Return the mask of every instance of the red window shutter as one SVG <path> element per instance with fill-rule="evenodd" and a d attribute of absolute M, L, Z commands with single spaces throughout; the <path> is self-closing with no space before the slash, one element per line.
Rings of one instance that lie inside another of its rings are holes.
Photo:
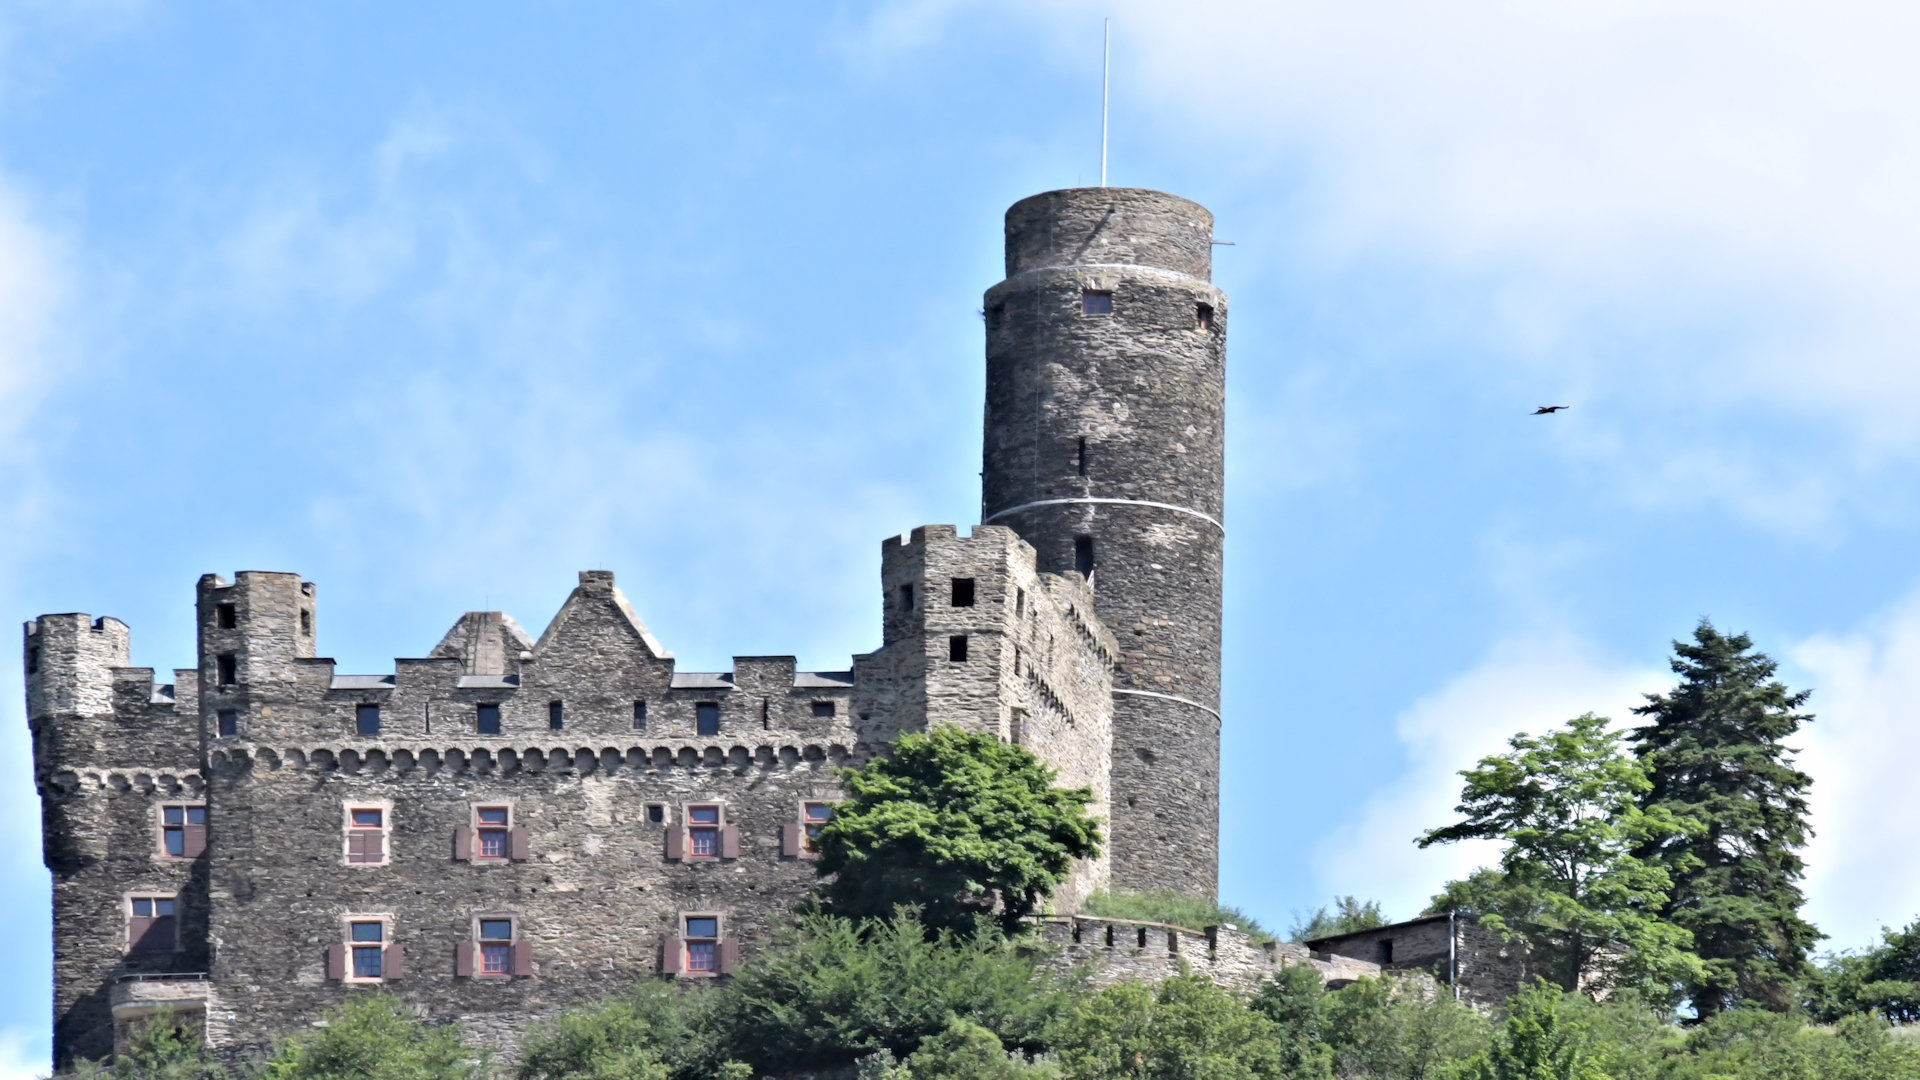
<path fill-rule="evenodd" d="M 470 977 L 474 975 L 476 943 L 472 941 L 462 941 L 456 945 L 456 977 Z"/>
<path fill-rule="evenodd" d="M 193 858 L 203 854 L 206 848 L 206 825 L 185 825 L 183 831 L 183 857 Z"/>
<path fill-rule="evenodd" d="M 386 946 L 382 955 L 382 977 L 388 981 L 405 977 L 405 955 L 403 946 L 397 943 Z"/>
<path fill-rule="evenodd" d="M 739 962 L 739 946 L 737 938 L 729 937 L 721 940 L 717 962 L 717 969 L 720 974 L 731 974 Z"/>
<path fill-rule="evenodd" d="M 510 838 L 509 857 L 515 861 L 526 861 L 529 857 L 530 845 L 529 830 L 523 827 L 516 827 L 510 830 Z"/>
<path fill-rule="evenodd" d="M 670 860 L 683 860 L 685 856 L 685 833 L 683 829 L 676 827 L 671 827 L 665 830 L 665 859 Z"/>
<path fill-rule="evenodd" d="M 128 919 L 128 951 L 139 951 L 146 947 L 144 940 L 152 925 L 153 919 L 149 917 L 143 917 L 133 916 Z"/>
<path fill-rule="evenodd" d="M 739 858 L 739 831 L 737 826 L 727 825 L 721 831 L 721 858 Z"/>
<path fill-rule="evenodd" d="M 328 947 L 326 955 L 326 978 L 330 980 L 341 980 L 345 977 L 346 963 L 346 945 L 342 943 L 334 943 Z"/>
<path fill-rule="evenodd" d="M 798 857 L 801 852 L 801 844 L 802 826 L 798 823 L 786 823 L 781 826 L 781 855 L 788 857 Z"/>
<path fill-rule="evenodd" d="M 660 971 L 664 974 L 678 974 L 682 972 L 685 949 L 683 939 L 671 938 L 663 941 Z"/>
<path fill-rule="evenodd" d="M 510 955 L 510 971 L 513 976 L 529 976 L 533 974 L 530 943 L 526 941 L 518 941 L 511 944 Z"/>
<path fill-rule="evenodd" d="M 454 856 L 455 861 L 471 861 L 473 857 L 473 842 L 472 831 L 470 827 L 463 826 L 456 829 L 453 840 Z"/>

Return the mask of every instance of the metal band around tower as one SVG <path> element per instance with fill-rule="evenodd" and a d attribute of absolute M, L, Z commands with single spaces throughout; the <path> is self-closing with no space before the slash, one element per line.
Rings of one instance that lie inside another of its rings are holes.
<path fill-rule="evenodd" d="M 982 524 L 987 524 L 1003 516 L 1032 508 L 1054 505 L 1079 504 L 1098 504 L 1147 507 L 1170 510 L 1199 518 L 1215 526 L 1224 534 L 1226 526 L 1217 519 L 1200 511 L 1176 505 L 1150 501 L 1110 498 L 1081 497 L 1040 500 L 1018 505 L 998 511 L 984 519 Z"/>
<path fill-rule="evenodd" d="M 1123 694 L 1127 695 L 1152 697 L 1171 701 L 1193 707 L 1209 713 L 1215 717 L 1217 721 L 1224 722 L 1219 712 L 1205 705 L 1187 698 L 1157 692 L 1129 689 L 1115 688 L 1110 692 L 1117 695 Z"/>

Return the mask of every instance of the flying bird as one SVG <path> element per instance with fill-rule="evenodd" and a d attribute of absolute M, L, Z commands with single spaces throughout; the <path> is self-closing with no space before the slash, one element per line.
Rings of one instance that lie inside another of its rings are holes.
<path fill-rule="evenodd" d="M 1570 406 L 1558 405 L 1552 406 L 1542 406 L 1536 409 L 1532 415 L 1554 414 L 1558 411 L 1570 408 Z"/>

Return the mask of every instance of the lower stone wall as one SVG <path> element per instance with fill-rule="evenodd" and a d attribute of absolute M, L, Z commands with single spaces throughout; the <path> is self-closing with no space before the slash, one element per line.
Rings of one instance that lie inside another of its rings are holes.
<path fill-rule="evenodd" d="M 1188 972 L 1205 975 L 1219 985 L 1245 994 L 1254 991 L 1261 981 L 1287 965 L 1312 966 L 1330 987 L 1381 974 L 1381 965 L 1343 956 L 1316 958 L 1304 946 L 1283 942 L 1254 943 L 1246 932 L 1228 924 L 1199 931 L 1161 923 L 1077 915 L 1044 917 L 1040 921 L 1041 938 L 1050 946 L 1048 963 L 1063 972 L 1082 968 L 1093 986 L 1102 987 L 1125 981 L 1154 982 Z"/>

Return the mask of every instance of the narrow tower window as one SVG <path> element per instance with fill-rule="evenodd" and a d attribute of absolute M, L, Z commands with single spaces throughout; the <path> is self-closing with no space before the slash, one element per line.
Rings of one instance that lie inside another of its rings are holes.
<path fill-rule="evenodd" d="M 234 604 L 219 604 L 216 609 L 217 615 L 217 627 L 223 629 L 233 629 L 237 626 L 236 609 Z"/>
<path fill-rule="evenodd" d="M 551 701 L 549 705 L 549 724 L 550 730 L 562 730 L 564 725 L 564 709 L 562 701 Z"/>
<path fill-rule="evenodd" d="M 1083 315 L 1110 315 L 1112 311 L 1112 292 L 1088 290 L 1083 292 Z"/>
<path fill-rule="evenodd" d="M 1094 543 L 1092 536 L 1079 536 L 1074 539 L 1075 569 L 1084 577 L 1091 578 L 1095 566 Z"/>
<path fill-rule="evenodd" d="M 975 603 L 975 578 L 953 578 L 952 583 L 952 598 L 951 602 L 953 607 L 972 607 Z"/>
<path fill-rule="evenodd" d="M 696 734 L 703 736 L 719 735 L 719 707 L 717 702 L 701 702 L 696 704 Z"/>
<path fill-rule="evenodd" d="M 914 590 L 912 584 L 903 584 L 899 588 L 900 605 L 902 609 L 909 611 L 913 609 L 914 599 Z"/>
<path fill-rule="evenodd" d="M 216 660 L 217 678 L 218 686 L 231 686 L 237 684 L 237 664 L 235 654 L 219 654 Z"/>
<path fill-rule="evenodd" d="M 300 632 L 304 635 L 312 635 L 312 612 L 303 609 L 300 613 Z"/>
<path fill-rule="evenodd" d="M 1199 302 L 1196 306 L 1196 328 L 1203 332 L 1211 332 L 1214 324 L 1214 309 L 1208 304 Z"/>
<path fill-rule="evenodd" d="M 633 729 L 637 731 L 647 731 L 647 703 L 643 700 L 638 700 L 633 703 Z"/>
<path fill-rule="evenodd" d="M 380 708 L 378 704 L 368 704 L 364 703 L 356 706 L 356 733 L 361 736 L 376 736 L 380 734 L 381 728 Z"/>
<path fill-rule="evenodd" d="M 1088 451 L 1087 440 L 1083 437 L 1078 440 L 1078 449 L 1076 463 L 1078 475 L 1085 478 L 1088 474 Z"/>
<path fill-rule="evenodd" d="M 949 642 L 950 650 L 950 662 L 966 662 L 968 658 L 968 638 L 963 635 L 950 636 Z"/>

